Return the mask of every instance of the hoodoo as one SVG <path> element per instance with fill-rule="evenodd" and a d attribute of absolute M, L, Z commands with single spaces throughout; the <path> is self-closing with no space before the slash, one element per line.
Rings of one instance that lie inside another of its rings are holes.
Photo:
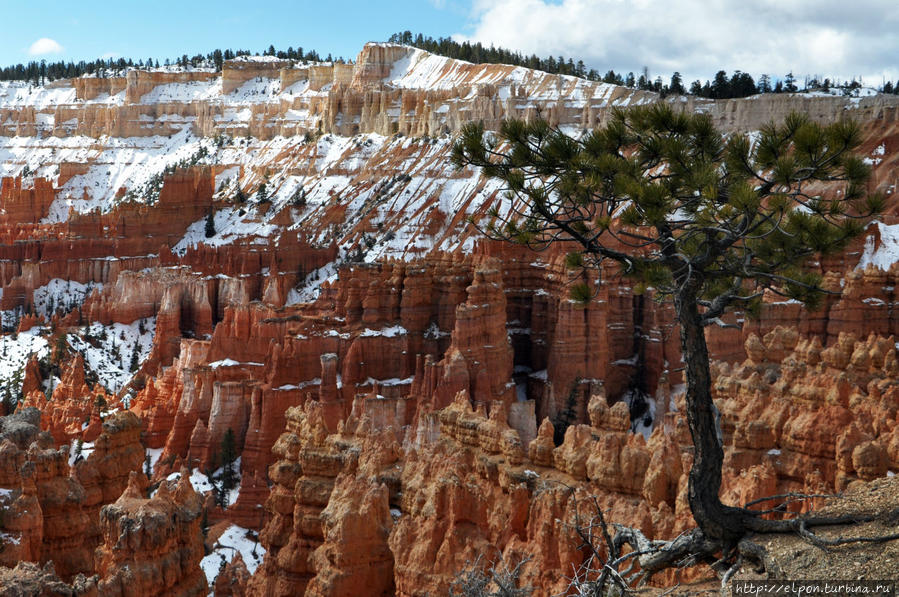
<path fill-rule="evenodd" d="M 720 503 L 768 511 L 759 520 L 782 521 L 814 510 L 844 507 L 828 497 L 845 491 L 883 501 L 863 512 L 872 537 L 897 531 L 878 515 L 899 509 L 893 473 L 899 471 L 899 249 L 899 96 L 890 94 L 766 93 L 737 100 L 678 95 L 512 65 L 465 62 L 401 44 L 368 43 L 352 62 L 238 55 L 187 66 L 137 67 L 49 81 L 0 81 L 0 515 L 0 592 L 19 595 L 442 595 L 476 581 L 510 583 L 532 595 L 573 594 L 572 582 L 598 582 L 602 562 L 628 553 L 611 539 L 585 546 L 585 528 L 661 542 L 694 534 L 690 474 L 695 455 L 676 307 L 616 264 L 572 268 L 573 242 L 552 242 L 539 251 L 489 238 L 489 225 L 525 208 L 488 169 L 453 166 L 454 144 L 467 123 L 480 123 L 491 140 L 509 119 L 545 123 L 576 140 L 615 120 L 618 109 L 659 105 L 699 114 L 726 136 L 759 139 L 768 125 L 800 112 L 819 125 L 856 121 L 858 166 L 870 171 L 865 193 L 883 195 L 883 209 L 842 252 L 807 262 L 825 292 L 816 311 L 771 289 L 706 328 L 711 390 L 723 454 Z M 659 588 L 690 581 L 719 583 L 715 559 L 732 562 L 720 549 L 685 570 L 661 568 L 644 580 Z M 786 556 L 770 545 L 767 574 L 774 579 Z M 637 571 L 655 571 L 651 558 L 630 556 Z M 580 302 L 571 293 L 585 284 L 594 291 Z M 731 575 L 761 579 L 748 565 Z M 598 213 L 585 226 L 603 226 Z"/>

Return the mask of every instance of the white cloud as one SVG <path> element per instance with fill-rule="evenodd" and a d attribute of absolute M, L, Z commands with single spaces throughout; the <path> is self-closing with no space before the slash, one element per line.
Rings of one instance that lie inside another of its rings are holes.
<path fill-rule="evenodd" d="M 455 36 L 544 56 L 563 54 L 566 58 L 583 59 L 587 65 L 603 72 L 611 68 L 619 72 L 640 72 L 647 65 L 653 78 L 658 74 L 667 79 L 674 70 L 680 71 L 687 81 L 712 78 L 716 70 L 742 70 L 756 76 L 765 73 L 779 78 L 791 71 L 800 76 L 805 74 L 844 78 L 862 76 L 872 84 L 880 84 L 882 78 L 899 79 L 899 68 L 893 58 L 899 54 L 899 2 L 890 0 L 754 0 L 475 0 L 472 16 L 472 34 Z"/>
<path fill-rule="evenodd" d="M 62 53 L 64 50 L 63 46 L 56 41 L 50 38 L 41 38 L 31 44 L 28 50 L 29 54 L 34 56 L 39 55 Z"/>

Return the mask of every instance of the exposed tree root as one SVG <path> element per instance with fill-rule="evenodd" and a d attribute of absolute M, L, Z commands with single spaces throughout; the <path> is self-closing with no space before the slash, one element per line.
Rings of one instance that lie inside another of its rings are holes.
<path fill-rule="evenodd" d="M 734 545 L 728 547 L 720 540 L 708 538 L 699 527 L 692 529 L 669 541 L 650 540 L 638 529 L 617 524 L 608 524 L 595 496 L 588 500 L 591 512 L 585 517 L 576 505 L 572 528 L 582 540 L 581 548 L 589 553 L 587 559 L 571 576 L 571 588 L 576 588 L 581 595 L 604 595 L 609 587 L 614 587 L 622 594 L 644 585 L 657 573 L 668 569 L 689 567 L 701 563 L 709 564 L 720 576 L 722 592 L 739 571 L 748 564 L 772 578 L 782 577 L 782 572 L 763 546 L 752 540 L 758 536 L 774 534 L 794 534 L 815 547 L 829 549 L 852 543 L 880 543 L 899 539 L 899 533 L 875 536 L 863 535 L 827 538 L 812 532 L 813 528 L 870 522 L 878 520 L 895 525 L 892 514 L 851 513 L 836 516 L 806 515 L 784 520 L 768 520 L 759 517 L 767 511 L 734 508 L 729 510 L 739 515 L 745 528 L 744 536 Z M 783 494 L 757 500 L 747 505 L 753 505 L 779 499 L 800 500 L 840 496 L 801 494 Z"/>

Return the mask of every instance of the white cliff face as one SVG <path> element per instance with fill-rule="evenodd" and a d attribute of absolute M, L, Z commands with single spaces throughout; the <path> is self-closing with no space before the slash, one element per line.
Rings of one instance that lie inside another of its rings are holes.
<path fill-rule="evenodd" d="M 226 62 L 220 74 L 204 70 L 174 71 L 167 69 L 148 71 L 132 69 L 123 75 L 106 78 L 85 77 L 37 86 L 22 82 L 0 82 L 0 134 L 8 136 L 99 136 L 140 137 L 171 134 L 187 125 L 199 136 L 229 133 L 267 138 L 318 131 L 350 134 L 371 132 L 433 135 L 457 129 L 458 123 L 476 118 L 492 121 L 504 117 L 537 114 L 574 126 L 590 124 L 590 111 L 614 105 L 628 105 L 656 100 L 655 94 L 507 65 L 478 65 L 430 54 L 414 48 L 384 44 L 367 44 L 354 64 L 306 63 L 287 60 L 242 58 Z"/>

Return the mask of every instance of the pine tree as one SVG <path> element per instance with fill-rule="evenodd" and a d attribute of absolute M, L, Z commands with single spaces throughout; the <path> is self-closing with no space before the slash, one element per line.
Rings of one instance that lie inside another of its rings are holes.
<path fill-rule="evenodd" d="M 685 91 L 681 74 L 679 72 L 675 71 L 672 76 L 670 81 L 669 88 L 670 93 L 678 95 L 683 95 Z"/>
<path fill-rule="evenodd" d="M 302 207 L 306 205 L 306 193 L 304 187 L 299 187 L 294 193 L 291 198 L 290 202 L 292 206 L 298 207 Z"/>
<path fill-rule="evenodd" d="M 16 408 L 16 404 L 13 400 L 12 394 L 10 390 L 9 385 L 5 385 L 4 388 L 2 403 L 3 403 L 4 414 L 8 415 L 14 413 Z"/>
<path fill-rule="evenodd" d="M 53 357 L 53 363 L 60 363 L 63 359 L 65 357 L 67 345 L 66 334 L 62 334 L 57 337 L 55 345 Z"/>
<path fill-rule="evenodd" d="M 205 237 L 210 238 L 215 237 L 216 233 L 214 214 L 212 210 L 210 210 L 207 215 L 205 222 Z"/>
<path fill-rule="evenodd" d="M 723 99 L 731 97 L 729 82 L 725 71 L 720 69 L 716 74 L 711 84 L 711 97 L 715 99 Z"/>
<path fill-rule="evenodd" d="M 219 482 L 212 473 L 211 471 L 206 471 L 207 480 L 210 485 L 213 498 L 213 503 L 217 506 L 224 509 L 226 506 L 226 497 L 227 493 Z"/>
<path fill-rule="evenodd" d="M 201 530 L 204 538 L 207 536 L 209 527 L 208 514 L 207 508 L 204 506 L 202 511 L 201 526 Z"/>
<path fill-rule="evenodd" d="M 762 519 L 756 511 L 722 505 L 719 496 L 724 454 L 716 426 L 705 326 L 717 324 L 728 310 L 759 311 L 764 292 L 772 292 L 813 305 L 821 301 L 821 275 L 806 267 L 819 256 L 841 251 L 864 231 L 866 219 L 883 209 L 883 197 L 864 192 L 871 169 L 853 152 L 861 143 L 860 127 L 843 119 L 825 127 L 792 113 L 783 124 L 765 126 L 756 140 L 737 134 L 724 138 L 707 114 L 680 112 L 665 103 L 616 112 L 607 126 L 576 140 L 540 121 L 506 121 L 496 138 L 485 136 L 483 123 L 466 124 L 452 151 L 456 166 L 480 166 L 488 177 L 500 179 L 517 207 L 511 211 L 489 210 L 488 236 L 542 249 L 561 240 L 580 247 L 565 260 L 569 267 L 598 270 L 606 262 L 617 264 L 620 274 L 633 280 L 636 293 L 652 292 L 657 299 L 672 299 L 680 334 L 686 382 L 686 416 L 693 442 L 694 461 L 689 476 L 688 500 L 699 529 L 694 537 L 713 542 L 729 558 L 736 558 L 735 547 L 751 532 L 788 532 L 797 522 Z M 595 290 L 584 283 L 571 288 L 574 301 L 590 301 Z M 807 195 L 811 180 L 829 186 L 827 197 Z"/>
<path fill-rule="evenodd" d="M 269 198 L 267 192 L 267 181 L 263 181 L 259 186 L 256 193 L 257 197 L 257 202 L 261 204 L 269 202 Z"/>
<path fill-rule="evenodd" d="M 223 437 L 221 445 L 222 477 L 222 486 L 224 490 L 228 490 L 233 489 L 236 485 L 236 478 L 234 468 L 234 463 L 237 457 L 234 433 L 232 429 L 228 428 Z"/>
<path fill-rule="evenodd" d="M 785 77 L 783 87 L 785 92 L 792 93 L 799 90 L 795 84 L 795 78 L 792 72 L 789 72 Z"/>

